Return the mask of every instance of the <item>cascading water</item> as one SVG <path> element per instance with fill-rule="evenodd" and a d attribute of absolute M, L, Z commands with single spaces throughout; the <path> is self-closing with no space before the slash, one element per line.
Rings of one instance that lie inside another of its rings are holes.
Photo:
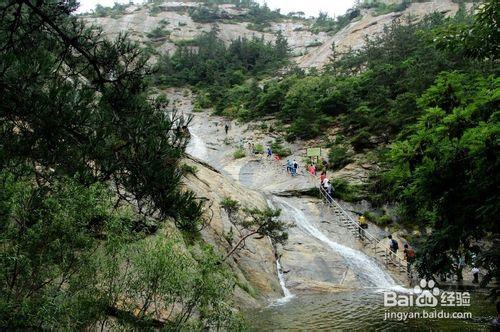
<path fill-rule="evenodd" d="M 286 286 L 286 284 L 284 276 L 283 271 L 278 255 L 276 255 L 276 264 L 278 276 L 278 279 L 284 295 L 282 298 L 278 299 L 272 304 L 270 305 L 279 305 L 283 304 L 287 302 L 294 297 L 294 296 Z M 267 199 L 266 198 L 267 203 L 270 208 L 275 209 L 275 208 L 271 200 Z M 269 237 L 270 244 L 274 247 L 274 245 Z"/>
<path fill-rule="evenodd" d="M 281 298 L 276 300 L 273 304 L 278 305 L 284 304 L 294 297 L 295 295 L 290 292 L 286 285 L 282 269 L 280 262 L 278 258 L 276 258 L 276 263 L 278 274 L 279 283 L 280 283 L 284 296 Z"/>
<path fill-rule="evenodd" d="M 282 216 L 294 220 L 298 228 L 327 245 L 331 249 L 341 255 L 352 270 L 358 273 L 361 279 L 372 287 L 383 288 L 383 289 L 394 288 L 396 284 L 389 274 L 381 269 L 376 262 L 363 253 L 335 242 L 331 240 L 315 226 L 308 221 L 308 219 L 302 211 L 291 204 L 284 199 L 279 197 L 275 197 L 275 202 L 277 202 L 282 210 Z"/>
<path fill-rule="evenodd" d="M 206 145 L 204 141 L 197 135 L 191 130 L 190 132 L 191 136 L 190 140 L 186 148 L 186 153 L 187 153 L 192 156 L 200 159 L 204 161 L 207 161 L 208 157 L 208 150 Z"/>

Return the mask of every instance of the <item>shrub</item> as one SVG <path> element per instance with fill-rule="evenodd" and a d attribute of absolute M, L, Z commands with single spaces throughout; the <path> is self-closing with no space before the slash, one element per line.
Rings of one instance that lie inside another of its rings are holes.
<path fill-rule="evenodd" d="M 388 225 L 392 223 L 392 218 L 385 214 L 381 215 L 379 215 L 375 213 L 367 211 L 363 214 L 368 220 L 369 220 L 379 226 L 383 227 Z"/>
<path fill-rule="evenodd" d="M 278 138 L 273 141 L 270 146 L 273 151 L 273 153 L 278 155 L 281 157 L 286 157 L 292 154 L 290 149 L 283 146 L 283 140 L 282 138 Z"/>
<path fill-rule="evenodd" d="M 367 148 L 369 148 L 373 145 L 370 140 L 371 135 L 365 130 L 361 130 L 352 138 L 351 143 L 355 151 L 359 152 Z"/>
<path fill-rule="evenodd" d="M 160 26 L 159 26 L 147 33 L 147 37 L 153 40 L 156 40 L 164 38 L 169 36 L 170 35 L 170 31 L 167 30 Z"/>
<path fill-rule="evenodd" d="M 198 170 L 196 166 L 193 165 L 183 164 L 182 163 L 181 168 L 182 172 L 185 174 L 191 174 L 195 175 L 196 174 Z"/>
<path fill-rule="evenodd" d="M 241 148 L 240 148 L 236 150 L 233 154 L 234 159 L 240 159 L 245 157 L 246 155 L 245 151 Z"/>
<path fill-rule="evenodd" d="M 259 154 L 264 153 L 265 150 L 263 145 L 261 144 L 256 144 L 254 147 L 253 151 L 254 153 L 258 153 Z"/>
<path fill-rule="evenodd" d="M 333 190 L 333 197 L 349 202 L 354 202 L 362 200 L 361 185 L 353 185 L 349 184 L 346 180 L 340 179 L 331 179 L 330 182 L 332 186 Z"/>
<path fill-rule="evenodd" d="M 239 209 L 240 205 L 240 204 L 238 201 L 234 200 L 229 197 L 224 197 L 220 202 L 221 207 L 225 209 L 228 213 L 232 213 L 237 211 Z"/>
<path fill-rule="evenodd" d="M 315 42 L 312 42 L 306 45 L 306 48 L 318 47 L 323 45 L 323 42 L 317 41 L 313 41 Z"/>
<path fill-rule="evenodd" d="M 331 169 L 336 170 L 341 169 L 352 161 L 351 156 L 347 148 L 338 145 L 331 148 L 328 155 L 329 161 L 329 165 Z"/>

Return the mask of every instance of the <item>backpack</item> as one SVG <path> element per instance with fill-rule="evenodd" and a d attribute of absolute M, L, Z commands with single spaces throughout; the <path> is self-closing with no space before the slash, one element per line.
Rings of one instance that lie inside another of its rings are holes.
<path fill-rule="evenodd" d="M 398 250 L 399 249 L 398 242 L 396 240 L 392 239 L 391 242 L 391 248 L 395 250 Z"/>

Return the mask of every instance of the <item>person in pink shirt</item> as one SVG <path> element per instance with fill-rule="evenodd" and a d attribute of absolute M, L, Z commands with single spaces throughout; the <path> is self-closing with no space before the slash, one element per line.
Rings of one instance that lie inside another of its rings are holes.
<path fill-rule="evenodd" d="M 316 172 L 316 169 L 314 164 L 311 164 L 310 168 L 309 166 L 309 171 L 311 175 L 315 176 Z"/>

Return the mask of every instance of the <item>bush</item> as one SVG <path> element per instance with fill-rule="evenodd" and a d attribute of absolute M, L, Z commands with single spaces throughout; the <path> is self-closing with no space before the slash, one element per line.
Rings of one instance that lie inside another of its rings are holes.
<path fill-rule="evenodd" d="M 379 226 L 383 227 L 387 226 L 392 223 L 392 218 L 385 214 L 381 215 L 372 212 L 366 211 L 363 215 L 370 221 L 374 223 Z"/>
<path fill-rule="evenodd" d="M 283 158 L 284 157 L 286 157 L 292 154 L 290 149 L 283 146 L 283 140 L 282 138 L 278 138 L 273 141 L 270 146 L 274 154 L 278 155 Z"/>
<path fill-rule="evenodd" d="M 253 152 L 259 154 L 265 153 L 264 152 L 265 150 L 263 145 L 261 144 L 256 144 L 254 147 Z"/>
<path fill-rule="evenodd" d="M 346 180 L 340 179 L 329 179 L 333 189 L 333 197 L 349 202 L 355 202 L 360 201 L 363 197 L 361 191 L 361 185 L 353 185 L 349 184 Z"/>
<path fill-rule="evenodd" d="M 367 131 L 363 130 L 361 130 L 352 138 L 351 143 L 355 151 L 359 152 L 365 149 L 369 148 L 373 145 L 370 140 L 371 136 Z"/>
<path fill-rule="evenodd" d="M 331 148 L 328 155 L 329 161 L 329 165 L 332 170 L 337 170 L 342 168 L 351 162 L 352 162 L 351 155 L 348 150 L 348 149 L 342 146 L 337 145 Z"/>
<path fill-rule="evenodd" d="M 317 41 L 313 41 L 315 42 L 312 42 L 306 45 L 306 48 L 318 47 L 323 45 L 323 42 Z"/>
<path fill-rule="evenodd" d="M 195 175 L 196 174 L 198 170 L 196 166 L 193 165 L 183 164 L 182 163 L 181 168 L 182 172 L 185 174 L 191 174 Z"/>
<path fill-rule="evenodd" d="M 162 39 L 166 37 L 170 36 L 170 31 L 167 30 L 162 27 L 159 26 L 147 33 L 147 37 L 153 40 L 157 40 Z"/>
<path fill-rule="evenodd" d="M 237 211 L 239 209 L 240 205 L 240 204 L 238 201 L 234 200 L 229 197 L 224 197 L 220 202 L 221 207 L 225 209 L 228 213 L 232 213 Z"/>
<path fill-rule="evenodd" d="M 245 157 L 246 155 L 245 151 L 241 148 L 240 148 L 236 150 L 233 154 L 234 159 L 240 159 Z"/>

